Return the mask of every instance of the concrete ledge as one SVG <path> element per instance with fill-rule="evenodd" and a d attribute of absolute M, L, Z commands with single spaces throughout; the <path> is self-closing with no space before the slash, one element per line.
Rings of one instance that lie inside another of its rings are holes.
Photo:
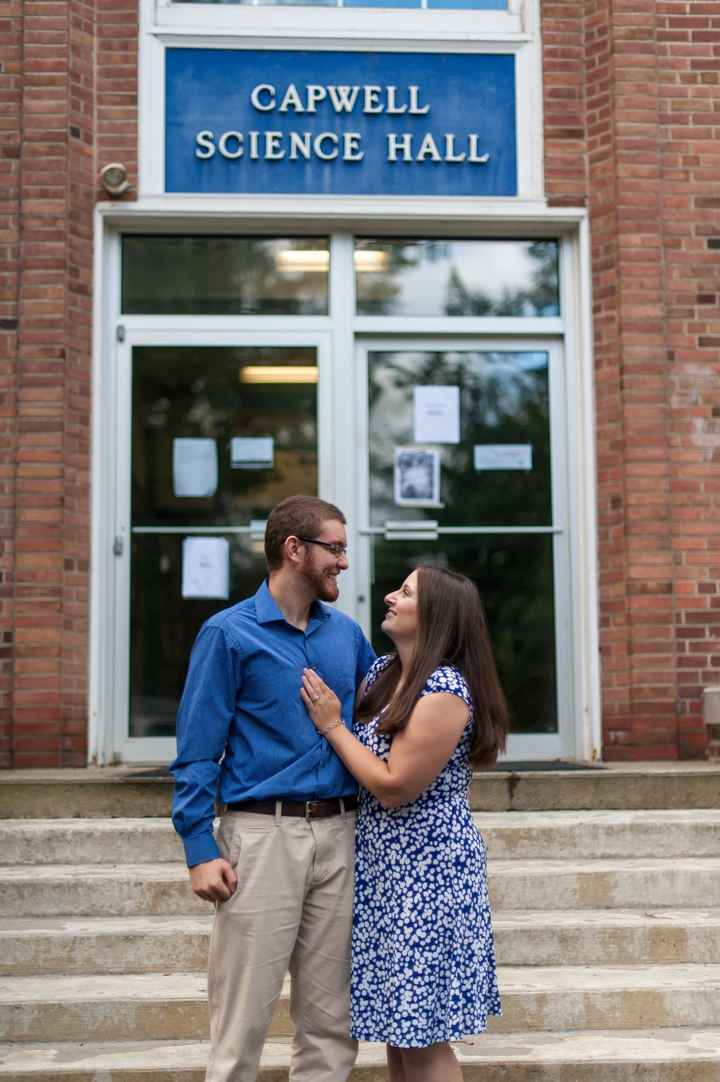
<path fill-rule="evenodd" d="M 486 772 L 476 774 L 471 785 L 471 805 L 476 811 L 501 811 L 720 808 L 720 763 L 691 762 L 673 763 L 607 764 L 603 769 L 570 771 Z M 103 817 L 168 817 L 170 810 L 172 780 L 171 776 L 148 776 L 148 766 L 75 769 L 0 771 L 0 819 Z"/>

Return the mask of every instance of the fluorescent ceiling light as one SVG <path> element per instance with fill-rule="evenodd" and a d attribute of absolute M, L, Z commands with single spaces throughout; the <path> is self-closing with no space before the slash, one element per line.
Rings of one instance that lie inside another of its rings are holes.
<path fill-rule="evenodd" d="M 327 272 L 329 267 L 330 255 L 328 250 L 297 250 L 289 249 L 276 253 L 275 258 L 276 267 L 278 271 L 311 272 Z"/>
<path fill-rule="evenodd" d="M 359 249 L 354 252 L 354 265 L 356 272 L 360 273 L 369 272 L 382 272 L 387 271 L 390 262 L 389 253 L 379 250 L 373 250 Z"/>
<path fill-rule="evenodd" d="M 268 365 L 250 365 L 242 367 L 239 371 L 239 379 L 241 383 L 264 384 L 294 384 L 309 383 L 316 384 L 318 380 L 318 371 L 317 366 L 300 365 L 292 366 Z"/>
<path fill-rule="evenodd" d="M 275 258 L 276 270 L 283 272 L 327 272 L 330 264 L 330 254 L 328 250 L 295 250 L 289 249 L 276 253 Z M 387 271 L 389 267 L 390 257 L 388 252 L 380 250 L 359 249 L 354 252 L 354 268 L 358 273 L 371 272 L 379 273 Z"/>

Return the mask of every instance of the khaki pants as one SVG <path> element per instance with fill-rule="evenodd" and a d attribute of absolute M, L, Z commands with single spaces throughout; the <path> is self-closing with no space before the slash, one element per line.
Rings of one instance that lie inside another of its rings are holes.
<path fill-rule="evenodd" d="M 264 1040 L 287 972 L 291 975 L 290 1010 L 295 1028 L 289 1082 L 345 1082 L 353 1066 L 358 1044 L 349 1038 L 349 964 L 354 864 L 355 812 L 314 819 L 231 811 L 222 817 L 217 843 L 238 874 L 238 888 L 230 900 L 217 906 L 210 946 L 208 990 L 212 1050 L 205 1082 L 255 1082 Z"/>

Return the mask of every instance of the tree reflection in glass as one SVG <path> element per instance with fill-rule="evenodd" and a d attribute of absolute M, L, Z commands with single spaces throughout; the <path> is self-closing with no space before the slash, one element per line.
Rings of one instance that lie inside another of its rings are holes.
<path fill-rule="evenodd" d="M 441 525 L 551 525 L 548 354 L 542 351 L 457 351 L 371 351 L 369 357 L 370 443 L 370 497 L 372 525 L 380 525 L 389 519 L 437 518 Z M 460 443 L 437 445 L 441 463 L 441 509 L 398 508 L 394 503 L 394 447 L 414 446 L 413 395 L 415 385 L 457 385 L 460 393 Z M 532 470 L 475 470 L 474 446 L 529 443 L 532 455 Z"/>
<path fill-rule="evenodd" d="M 361 238 L 356 241 L 356 251 L 377 253 L 376 267 L 356 270 L 358 314 L 375 316 L 550 317 L 559 315 L 559 284 L 558 243 L 553 240 L 478 240 Z"/>

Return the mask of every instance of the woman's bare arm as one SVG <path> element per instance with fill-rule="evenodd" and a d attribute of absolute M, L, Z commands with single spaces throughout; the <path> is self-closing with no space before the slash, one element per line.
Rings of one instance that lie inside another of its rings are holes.
<path fill-rule="evenodd" d="M 312 670 L 305 670 L 301 695 L 309 714 L 319 731 L 327 730 L 324 735 L 345 765 L 362 786 L 372 792 L 385 808 L 395 808 L 412 801 L 424 791 L 440 773 L 451 757 L 467 724 L 469 713 L 468 707 L 458 696 L 445 692 L 431 693 L 419 699 L 405 728 L 394 735 L 388 760 L 384 761 L 372 753 L 342 723 L 339 700 Z"/>

